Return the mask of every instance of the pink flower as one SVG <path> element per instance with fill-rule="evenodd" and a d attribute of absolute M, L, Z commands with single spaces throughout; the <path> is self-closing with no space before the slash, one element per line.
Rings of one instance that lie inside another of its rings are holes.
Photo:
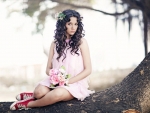
<path fill-rule="evenodd" d="M 64 86 L 65 85 L 65 81 L 60 81 L 59 84 L 59 86 Z"/>
<path fill-rule="evenodd" d="M 63 66 L 62 66 L 58 69 L 51 69 L 49 72 L 50 77 L 49 75 L 50 79 L 50 84 L 51 82 L 50 87 L 52 87 L 62 86 L 66 85 L 66 79 L 67 81 L 70 77 L 70 75 L 66 73 L 65 67 Z"/>
<path fill-rule="evenodd" d="M 56 69 L 50 69 L 49 73 L 50 77 L 52 75 L 57 75 L 58 74 L 58 70 Z"/>
<path fill-rule="evenodd" d="M 50 76 L 50 82 L 54 85 L 58 84 L 59 82 L 59 77 L 55 74 L 54 74 Z"/>
<path fill-rule="evenodd" d="M 60 82 L 63 81 L 65 81 L 65 76 L 63 74 L 59 73 L 58 76 Z"/>

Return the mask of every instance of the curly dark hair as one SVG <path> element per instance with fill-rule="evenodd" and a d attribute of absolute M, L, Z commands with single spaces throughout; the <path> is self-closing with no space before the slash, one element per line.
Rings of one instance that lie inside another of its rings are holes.
<path fill-rule="evenodd" d="M 72 38 L 71 39 L 68 44 L 69 44 L 69 48 L 71 48 L 71 54 L 75 53 L 75 54 L 79 55 L 78 51 L 79 49 L 79 47 L 81 43 L 81 38 L 84 37 L 83 28 L 82 18 L 78 12 L 74 10 L 68 9 L 66 10 L 65 10 L 62 12 L 65 16 L 62 20 L 58 19 L 56 24 L 55 37 L 54 35 L 55 40 L 54 38 L 54 42 L 56 45 L 56 50 L 58 54 L 57 60 L 59 61 L 59 59 L 62 55 L 64 56 L 63 61 L 66 57 L 66 55 L 64 51 L 67 46 L 66 38 L 67 40 L 66 32 L 67 28 L 66 27 L 66 23 L 70 21 L 70 17 L 76 17 L 77 19 L 78 27 L 74 35 L 70 37 Z"/>

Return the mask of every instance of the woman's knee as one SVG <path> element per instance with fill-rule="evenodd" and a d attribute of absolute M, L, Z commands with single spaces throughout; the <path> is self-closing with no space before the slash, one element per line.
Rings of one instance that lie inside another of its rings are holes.
<path fill-rule="evenodd" d="M 56 98 L 64 97 L 63 96 L 63 90 L 59 89 L 55 89 L 57 90 L 54 90 L 54 94 Z"/>
<path fill-rule="evenodd" d="M 40 85 L 39 85 L 35 88 L 34 93 L 34 97 L 38 99 L 41 98 L 47 94 L 50 90 L 48 87 Z"/>
<path fill-rule="evenodd" d="M 62 88 L 57 88 L 59 89 L 54 90 L 55 99 L 56 98 L 59 100 L 64 101 L 68 100 L 73 99 L 73 97 L 66 89 Z"/>

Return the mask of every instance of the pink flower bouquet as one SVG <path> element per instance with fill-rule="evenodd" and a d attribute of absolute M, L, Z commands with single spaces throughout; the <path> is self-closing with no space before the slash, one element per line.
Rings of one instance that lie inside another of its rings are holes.
<path fill-rule="evenodd" d="M 51 85 L 50 83 L 50 88 L 56 88 L 56 86 L 61 86 L 68 85 L 67 82 L 71 75 L 66 73 L 65 67 L 63 66 L 62 66 L 58 69 L 51 69 L 49 72 L 50 77 L 50 81 Z"/>

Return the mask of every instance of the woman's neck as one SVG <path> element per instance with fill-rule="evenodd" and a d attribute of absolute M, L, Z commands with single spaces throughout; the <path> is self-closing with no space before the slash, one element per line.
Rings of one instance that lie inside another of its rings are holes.
<path fill-rule="evenodd" d="M 67 35 L 67 39 L 71 39 L 71 35 L 67 34 L 66 37 Z"/>

